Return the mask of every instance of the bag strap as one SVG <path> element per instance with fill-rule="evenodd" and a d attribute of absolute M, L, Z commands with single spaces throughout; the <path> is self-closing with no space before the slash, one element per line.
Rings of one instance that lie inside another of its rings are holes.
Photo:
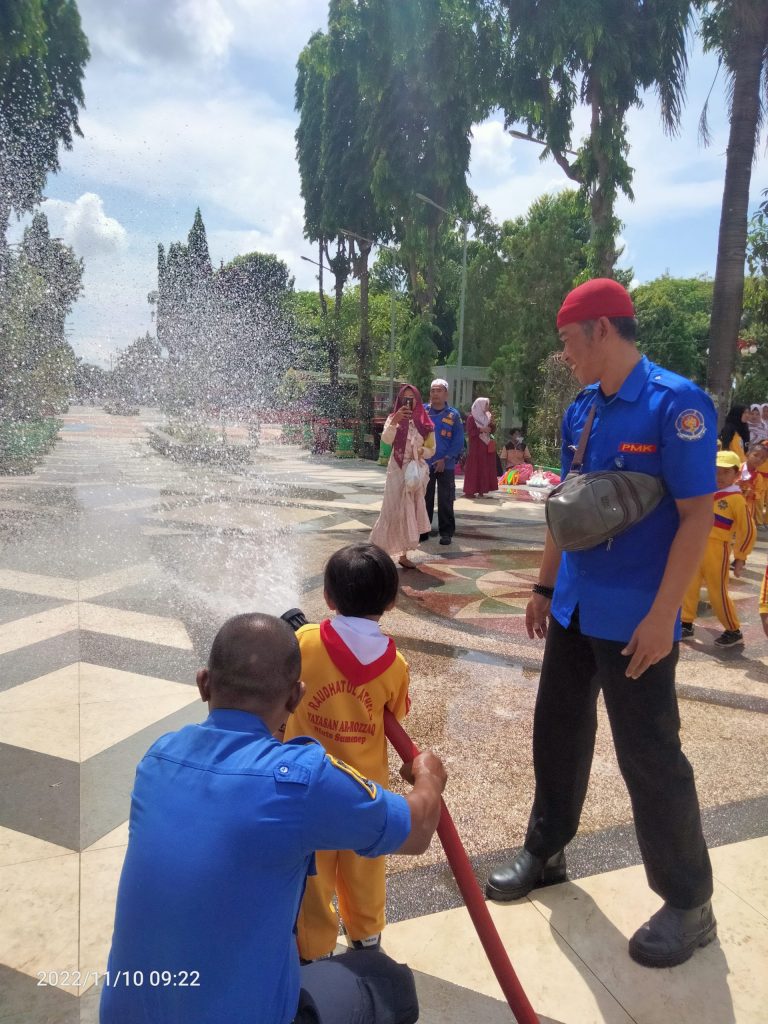
<path fill-rule="evenodd" d="M 586 447 L 589 437 L 596 410 L 596 399 L 592 405 L 580 435 L 578 445 L 571 466 L 570 472 L 580 473 L 583 462 Z"/>

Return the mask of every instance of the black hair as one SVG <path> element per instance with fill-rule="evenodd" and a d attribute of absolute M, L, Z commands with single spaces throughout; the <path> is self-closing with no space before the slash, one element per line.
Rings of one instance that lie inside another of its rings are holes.
<path fill-rule="evenodd" d="M 728 450 L 735 434 L 739 434 L 745 446 L 749 444 L 750 436 L 748 426 L 742 421 L 742 417 L 747 408 L 745 405 L 733 405 L 727 413 L 720 435 L 723 450 Z"/>
<path fill-rule="evenodd" d="M 208 661 L 211 690 L 219 696 L 224 695 L 234 703 L 255 702 L 266 708 L 272 707 L 289 694 L 291 688 L 299 678 L 301 667 L 301 655 L 294 631 L 285 621 L 275 617 L 258 613 L 247 613 L 230 618 L 219 630 L 212 644 Z"/>
<path fill-rule="evenodd" d="M 607 317 L 608 320 L 623 340 L 633 343 L 636 342 L 638 333 L 638 322 L 636 317 Z M 583 322 L 582 325 L 587 334 L 591 337 L 596 323 L 597 323 L 597 317 Z"/>
<path fill-rule="evenodd" d="M 324 590 L 340 614 L 359 617 L 380 616 L 396 599 L 399 587 L 398 572 L 392 559 L 383 549 L 372 543 L 358 543 L 344 547 L 333 554 L 326 565 L 324 576 Z"/>
<path fill-rule="evenodd" d="M 622 339 L 633 343 L 637 340 L 638 328 L 638 322 L 636 317 L 612 317 L 608 319 Z"/>

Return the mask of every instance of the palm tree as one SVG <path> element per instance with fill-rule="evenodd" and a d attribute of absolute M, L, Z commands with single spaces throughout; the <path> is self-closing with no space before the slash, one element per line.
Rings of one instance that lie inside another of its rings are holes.
<path fill-rule="evenodd" d="M 707 386 L 715 397 L 721 416 L 725 414 L 730 398 L 732 377 L 742 310 L 751 172 L 763 118 L 768 108 L 768 5 L 765 0 L 722 0 L 716 3 L 698 0 L 702 11 L 701 33 L 706 50 L 715 51 L 728 74 L 730 125 L 711 318 Z M 703 132 L 706 138 L 706 110 L 702 120 Z"/>
<path fill-rule="evenodd" d="M 590 204 L 592 260 L 591 273 L 612 277 L 617 256 L 616 235 L 620 226 L 613 212 L 619 191 L 632 200 L 633 169 L 628 162 L 629 146 L 626 121 L 629 109 L 643 105 L 643 91 L 653 89 L 658 95 L 664 129 L 672 134 L 677 130 L 684 94 L 692 0 L 663 0 L 657 3 L 626 0 L 504 0 L 491 6 L 500 11 L 500 38 L 504 40 L 498 80 L 498 102 L 505 114 L 507 128 L 522 121 L 527 131 L 510 133 L 543 144 L 543 157 L 551 155 L 567 176 L 580 185 Z M 580 103 L 590 108 L 590 131 L 575 153 L 571 152 L 574 109 Z"/>

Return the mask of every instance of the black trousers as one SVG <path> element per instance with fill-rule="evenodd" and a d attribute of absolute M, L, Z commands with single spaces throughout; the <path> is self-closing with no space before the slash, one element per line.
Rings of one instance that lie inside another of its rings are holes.
<path fill-rule="evenodd" d="M 712 893 L 712 871 L 703 833 L 692 767 L 681 750 L 679 735 L 680 722 L 674 682 L 678 647 L 635 681 L 624 676 L 630 658 L 619 654 L 626 644 L 582 636 L 576 615 L 568 629 L 550 620 L 534 717 L 533 754 L 536 788 L 525 846 L 535 856 L 546 858 L 563 848 L 576 834 L 588 784 L 597 726 L 596 702 L 602 688 L 618 762 L 630 795 L 637 837 L 650 888 L 674 907 L 687 909 L 708 901 Z"/>
<path fill-rule="evenodd" d="M 301 968 L 301 990 L 298 1011 L 293 1024 L 415 1024 L 419 1017 L 419 1008 L 413 975 L 408 965 L 398 964 L 384 953 L 367 950 L 351 950 L 338 956 L 314 962 Z"/>
<path fill-rule="evenodd" d="M 454 502 L 455 498 L 455 473 L 453 469 L 446 469 L 441 473 L 437 473 L 431 468 L 425 495 L 426 508 L 427 516 L 431 524 L 433 519 L 435 498 L 435 490 L 437 490 L 438 533 L 442 536 L 452 537 L 455 532 Z"/>

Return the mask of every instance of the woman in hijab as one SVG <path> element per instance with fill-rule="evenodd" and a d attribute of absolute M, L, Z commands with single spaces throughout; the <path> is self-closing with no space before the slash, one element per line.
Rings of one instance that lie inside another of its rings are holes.
<path fill-rule="evenodd" d="M 723 451 L 734 451 L 740 458 L 742 465 L 746 460 L 746 454 L 750 441 L 750 436 L 748 422 L 750 413 L 747 407 L 743 405 L 733 405 L 727 415 L 719 439 Z"/>
<path fill-rule="evenodd" d="M 768 403 L 762 404 L 754 404 L 750 406 L 750 410 L 751 420 L 749 424 L 750 436 L 750 441 L 752 445 L 756 444 L 768 439 Z"/>
<path fill-rule="evenodd" d="M 426 514 L 425 493 L 429 472 L 426 462 L 435 452 L 434 426 L 425 409 L 418 388 L 405 384 L 398 394 L 392 413 L 386 420 L 382 434 L 382 442 L 392 445 L 380 515 L 371 532 L 370 541 L 383 549 L 404 568 L 415 568 L 414 563 L 407 558 L 408 551 L 418 548 L 420 535 L 429 534 L 430 524 Z"/>
<path fill-rule="evenodd" d="M 764 421 L 762 417 L 763 406 L 759 404 L 753 404 L 749 406 L 748 423 L 750 438 L 750 445 L 757 444 L 766 438 L 766 428 L 768 425 Z"/>
<path fill-rule="evenodd" d="M 491 437 L 494 428 L 489 399 L 485 397 L 475 399 L 467 420 L 467 433 L 469 441 L 468 455 L 465 466 L 463 490 L 466 497 L 483 496 L 487 493 L 498 489 L 498 478 L 496 470 L 496 446 Z"/>

